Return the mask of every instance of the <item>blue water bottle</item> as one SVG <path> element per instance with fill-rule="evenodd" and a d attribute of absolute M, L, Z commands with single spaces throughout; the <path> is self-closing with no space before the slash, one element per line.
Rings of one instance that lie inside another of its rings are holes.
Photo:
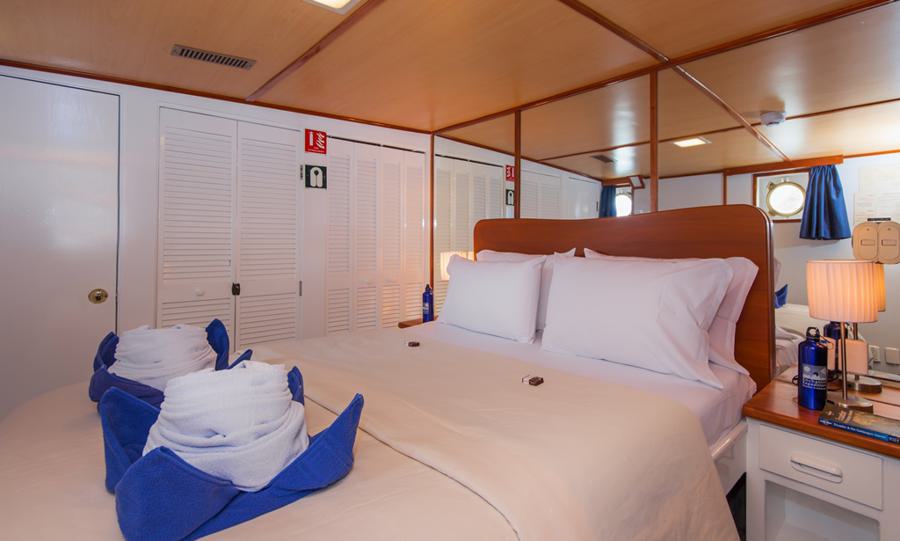
<path fill-rule="evenodd" d="M 822 342 L 819 330 L 815 327 L 809 327 L 806 332 L 806 339 L 799 344 L 798 367 L 798 402 L 801 407 L 814 410 L 822 410 L 826 404 L 828 375 L 827 364 L 827 348 Z"/>
<path fill-rule="evenodd" d="M 423 322 L 429 322 L 434 320 L 433 293 L 430 285 L 426 284 L 425 290 L 422 296 Z"/>

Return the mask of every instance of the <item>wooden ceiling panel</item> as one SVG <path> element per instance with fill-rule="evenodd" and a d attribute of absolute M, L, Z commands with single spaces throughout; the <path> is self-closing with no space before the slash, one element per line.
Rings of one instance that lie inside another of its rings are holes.
<path fill-rule="evenodd" d="M 781 125 L 761 128 L 770 139 L 793 159 L 798 159 L 834 155 L 847 155 L 900 149 L 900 101 L 881 105 L 852 109 L 836 113 L 805 118 L 790 119 Z"/>
<path fill-rule="evenodd" d="M 684 68 L 711 88 L 728 103 L 752 121 L 760 110 L 785 110 L 788 116 L 818 112 L 858 104 L 900 97 L 900 4 L 894 3 L 845 18 L 687 64 Z"/>
<path fill-rule="evenodd" d="M 577 171 L 590 176 L 605 178 L 615 178 L 638 174 L 648 174 L 650 165 L 650 154 L 649 145 L 644 144 L 635 146 L 622 147 L 603 153 L 603 155 L 614 160 L 611 164 L 605 163 L 593 157 L 595 155 L 581 155 L 545 161 L 550 165 L 555 165 Z"/>
<path fill-rule="evenodd" d="M 726 111 L 681 76 L 671 70 L 659 71 L 659 105 L 658 109 L 659 121 L 659 135 L 661 139 L 675 138 L 738 126 L 738 123 Z"/>
<path fill-rule="evenodd" d="M 701 172 L 718 171 L 728 168 L 776 161 L 780 159 L 754 137 L 745 130 L 733 130 L 704 136 L 711 144 L 693 147 L 681 148 L 670 142 L 659 144 L 659 164 L 661 176 L 676 176 Z"/>
<path fill-rule="evenodd" d="M 0 21 L 0 58 L 223 95 L 244 98 L 304 52 L 342 20 L 342 16 L 300 0 L 192 0 L 188 2 L 173 0 L 155 1 L 89 0 L 78 2 L 62 2 L 51 0 L 6 0 L 3 5 Z M 170 56 L 174 43 L 254 59 L 258 62 L 250 71 Z"/>
<path fill-rule="evenodd" d="M 462 140 L 495 149 L 512 154 L 515 150 L 515 121 L 514 114 L 505 116 L 441 133 L 440 135 Z"/>
<path fill-rule="evenodd" d="M 522 115 L 522 142 L 523 154 L 542 159 L 588 150 L 606 148 L 643 141 L 649 139 L 649 77 L 644 76 L 619 83 L 587 93 L 524 111 Z"/>
<path fill-rule="evenodd" d="M 639 37 L 671 58 L 704 49 L 745 36 L 854 4 L 858 0 L 746 0 L 737 2 L 717 0 L 684 0 L 674 4 L 671 0 L 581 0 L 587 5 Z"/>
<path fill-rule="evenodd" d="M 653 58 L 559 2 L 485 2 L 481 0 L 393 0 L 378 7 L 300 69 L 259 99 L 269 102 L 429 130 L 438 129 L 654 63 Z"/>

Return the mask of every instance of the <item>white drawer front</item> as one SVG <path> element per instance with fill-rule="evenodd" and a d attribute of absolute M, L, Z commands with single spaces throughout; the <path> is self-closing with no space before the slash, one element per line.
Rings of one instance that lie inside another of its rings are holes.
<path fill-rule="evenodd" d="M 882 459 L 876 456 L 816 440 L 809 437 L 763 425 L 759 430 L 759 466 L 768 471 L 818 488 L 877 509 L 882 509 Z"/>

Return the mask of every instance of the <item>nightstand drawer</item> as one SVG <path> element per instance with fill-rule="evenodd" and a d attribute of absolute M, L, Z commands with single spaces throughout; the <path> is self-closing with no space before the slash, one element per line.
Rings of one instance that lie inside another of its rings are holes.
<path fill-rule="evenodd" d="M 762 425 L 759 430 L 759 467 L 766 470 L 877 509 L 882 509 L 882 461 L 879 457 L 816 440 L 806 436 Z"/>

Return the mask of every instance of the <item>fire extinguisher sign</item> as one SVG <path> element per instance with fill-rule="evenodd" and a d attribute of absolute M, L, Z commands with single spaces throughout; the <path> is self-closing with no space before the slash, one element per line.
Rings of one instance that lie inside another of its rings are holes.
<path fill-rule="evenodd" d="M 505 180 L 511 180 L 509 181 L 515 180 L 516 176 L 515 170 L 515 166 L 511 165 L 506 165 L 505 168 Z"/>
<path fill-rule="evenodd" d="M 327 154 L 327 132 L 321 131 L 306 129 L 305 132 L 305 151 L 308 153 Z"/>

